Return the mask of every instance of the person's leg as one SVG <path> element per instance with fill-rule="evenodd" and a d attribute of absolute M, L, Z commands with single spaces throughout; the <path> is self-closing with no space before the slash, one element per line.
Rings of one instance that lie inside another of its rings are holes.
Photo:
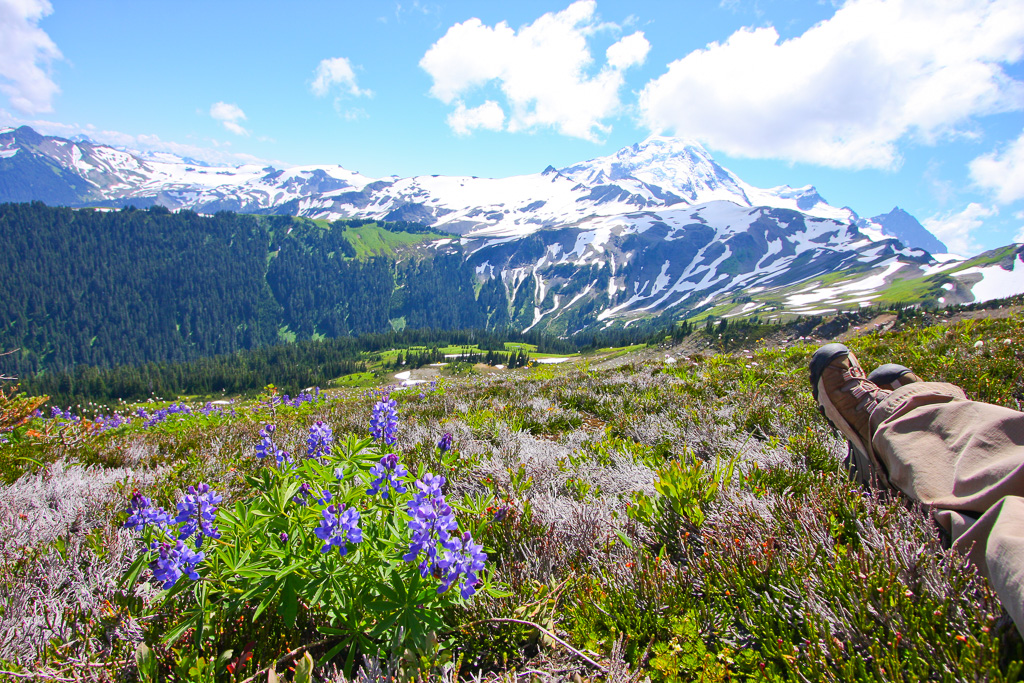
<path fill-rule="evenodd" d="M 872 446 L 869 424 L 870 414 L 889 393 L 868 380 L 856 357 L 845 345 L 834 343 L 819 348 L 813 355 L 810 364 L 810 381 L 813 395 L 822 412 L 832 425 L 843 434 L 850 446 L 850 455 L 848 465 L 851 474 L 859 483 L 888 488 L 886 467 L 876 459 Z"/>
<path fill-rule="evenodd" d="M 1023 636 L 1024 632 L 1024 413 L 998 406 L 968 400 L 962 389 L 952 384 L 914 381 L 887 392 L 863 377 L 854 357 L 842 345 L 829 345 L 816 352 L 817 368 L 812 358 L 811 375 L 815 396 L 829 420 L 858 437 L 851 445 L 855 451 L 860 449 L 868 466 L 877 468 L 876 481 L 893 486 L 930 509 L 937 522 L 950 533 L 954 546 L 965 553 L 990 581 Z M 853 402 L 850 395 L 871 396 L 874 401 Z"/>
<path fill-rule="evenodd" d="M 811 360 L 811 389 L 824 414 L 847 438 L 859 459 L 858 468 L 869 473 L 862 478 L 899 489 L 913 499 L 932 507 L 967 511 L 979 515 L 1005 496 L 1024 496 L 1024 413 L 994 405 L 968 400 L 962 389 L 952 384 L 915 381 L 888 392 L 868 380 L 854 355 L 843 344 L 830 344 L 820 348 Z"/>
<path fill-rule="evenodd" d="M 939 522 L 949 524 L 954 538 L 954 547 L 965 553 L 987 578 L 1019 630 L 1024 636 L 1024 497 L 1010 496 L 998 501 L 976 520 L 970 516 L 951 511 L 937 511 L 935 516 Z"/>
<path fill-rule="evenodd" d="M 908 368 L 898 364 L 890 363 L 880 366 L 868 374 L 867 379 L 875 384 L 880 388 L 884 390 L 894 390 L 907 384 L 923 381 L 918 377 Z"/>
<path fill-rule="evenodd" d="M 966 511 L 980 515 L 1005 496 L 1024 496 L 1024 414 L 1004 407 L 968 400 L 961 389 L 952 384 L 928 382 L 916 382 L 895 390 L 872 411 L 869 425 L 874 453 L 887 470 L 890 483 L 915 500 L 932 507 Z"/>

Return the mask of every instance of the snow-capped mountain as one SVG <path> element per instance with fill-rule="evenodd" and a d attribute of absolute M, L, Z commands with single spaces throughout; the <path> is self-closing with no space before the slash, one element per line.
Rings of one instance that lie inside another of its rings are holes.
<path fill-rule="evenodd" d="M 364 187 L 371 180 L 338 166 L 298 167 L 282 170 L 256 165 L 221 167 L 204 165 L 169 154 L 143 154 L 92 143 L 40 135 L 30 128 L 25 126 L 0 131 L 0 186 L 0 201 L 40 201 L 73 206 L 123 206 L 131 204 L 141 207 L 158 204 L 173 208 L 186 208 L 209 212 L 222 209 L 268 213 L 275 207 L 293 200 L 343 188 Z"/>
<path fill-rule="evenodd" d="M 0 166 L 47 179 L 47 185 L 11 186 L 0 181 L 0 201 L 22 201 L 32 199 L 75 205 L 161 205 L 207 213 L 222 210 L 261 213 L 281 213 L 328 219 L 359 218 L 418 222 L 459 234 L 495 236 L 524 236 L 542 229 L 567 226 L 593 216 L 610 216 L 725 200 L 746 207 L 763 206 L 797 210 L 809 216 L 849 221 L 853 212 L 828 205 L 812 187 L 759 189 L 752 187 L 721 166 L 698 143 L 677 138 L 654 137 L 610 155 L 556 170 L 552 166 L 539 173 L 500 179 L 436 176 L 369 178 L 337 166 L 304 166 L 282 170 L 254 165 L 234 167 L 205 166 L 169 155 L 140 155 L 89 142 L 42 136 L 27 127 L 0 131 Z"/>
<path fill-rule="evenodd" d="M 896 277 L 916 275 L 933 260 L 925 251 L 908 249 L 895 240 L 873 240 L 854 225 L 789 209 L 741 206 L 731 201 L 717 200 L 696 205 L 604 217 L 593 216 L 571 227 L 540 231 L 527 238 L 464 236 L 461 241 L 468 260 L 483 281 L 498 277 L 504 284 L 518 327 L 538 326 L 563 333 L 616 320 L 625 322 L 658 314 L 682 317 L 714 307 L 717 316 L 821 312 L 823 299 L 788 302 L 786 296 L 802 284 L 846 272 L 850 281 L 876 276 L 857 290 L 855 297 L 835 296 L 830 307 L 866 305 Z"/>
<path fill-rule="evenodd" d="M 956 279 L 957 263 L 938 263 L 929 253 L 892 237 L 891 215 L 862 220 L 852 209 L 831 207 L 812 187 L 757 189 L 718 164 L 699 143 L 678 138 L 654 137 L 605 157 L 539 173 L 499 179 L 441 176 L 370 178 L 335 165 L 279 169 L 257 166 L 213 167 L 168 155 L 143 155 L 83 141 L 46 137 L 26 127 L 0 131 L 0 201 L 38 201 L 75 206 L 160 205 L 206 213 L 224 210 L 261 214 L 284 214 L 333 220 L 341 218 L 417 222 L 458 236 L 430 244 L 431 251 L 460 253 L 474 269 L 478 283 L 499 284 L 513 324 L 521 329 L 540 326 L 562 333 L 662 314 L 680 318 L 710 309 L 718 316 L 791 313 L 807 314 L 872 303 L 895 281 L 913 278 L 923 301 L 970 301 L 979 278 L 995 282 L 999 273 Z M 1001 270 L 1016 274 L 1019 250 L 1000 256 Z M 915 243 L 931 234 L 914 229 Z"/>

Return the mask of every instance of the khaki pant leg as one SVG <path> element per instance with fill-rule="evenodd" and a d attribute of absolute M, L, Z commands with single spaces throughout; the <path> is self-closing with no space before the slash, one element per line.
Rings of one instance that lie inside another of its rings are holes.
<path fill-rule="evenodd" d="M 1024 413 L 998 406 L 967 400 L 961 389 L 952 384 L 920 382 L 898 388 L 871 413 L 872 445 L 877 458 L 887 468 L 891 484 L 931 509 L 937 522 L 950 532 L 955 548 L 965 553 L 990 583 L 1024 637 Z"/>
<path fill-rule="evenodd" d="M 954 547 L 964 552 L 987 578 L 1020 632 L 1024 637 L 1024 498 L 1012 496 L 1002 499 L 990 508 L 954 540 Z"/>
<path fill-rule="evenodd" d="M 871 416 L 873 434 L 872 445 L 878 458 L 887 469 L 890 483 L 915 500 L 932 507 L 968 511 L 980 515 L 1006 496 L 1024 496 L 1024 414 L 1004 407 L 966 400 L 962 390 L 952 384 L 920 382 L 900 387 L 875 408 Z"/>

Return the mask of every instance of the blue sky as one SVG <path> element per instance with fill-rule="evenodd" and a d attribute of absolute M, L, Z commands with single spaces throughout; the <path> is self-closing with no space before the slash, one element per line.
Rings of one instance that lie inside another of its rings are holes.
<path fill-rule="evenodd" d="M 267 2 L 0 0 L 0 125 L 29 124 L 48 134 L 77 135 L 136 149 L 172 151 L 219 163 L 338 164 L 370 176 L 452 174 L 496 177 L 534 172 L 608 154 L 656 133 L 696 138 L 725 166 L 758 187 L 813 184 L 829 202 L 871 217 L 898 205 L 914 214 L 954 250 L 966 254 L 1024 239 L 1024 0 L 851 0 L 840 2 L 750 0 L 696 1 L 590 0 L 550 2 L 307 1 Z"/>

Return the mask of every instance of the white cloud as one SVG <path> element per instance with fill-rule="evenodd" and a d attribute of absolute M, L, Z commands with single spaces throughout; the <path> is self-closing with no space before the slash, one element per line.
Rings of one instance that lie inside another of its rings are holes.
<path fill-rule="evenodd" d="M 587 40 L 598 31 L 617 29 L 614 25 L 600 23 L 596 16 L 596 1 L 579 0 L 560 12 L 546 14 L 516 31 L 502 21 L 491 28 L 475 18 L 453 25 L 423 56 L 419 65 L 434 79 L 430 94 L 446 104 L 455 104 L 457 110 L 447 119 L 452 127 L 464 124 L 466 112 L 487 113 L 490 123 L 496 119 L 494 108 L 502 106 L 493 100 L 478 107 L 466 110 L 464 100 L 474 90 L 496 83 L 509 110 L 506 129 L 511 133 L 549 126 L 566 135 L 593 141 L 611 129 L 603 122 L 620 109 L 619 91 L 624 83 L 623 70 L 643 62 L 650 46 L 640 31 L 618 41 L 606 50 L 607 63 L 593 75 L 594 60 Z"/>
<path fill-rule="evenodd" d="M 246 120 L 246 116 L 242 109 L 236 105 L 223 102 L 217 102 L 211 106 L 210 112 L 210 116 L 216 120 L 220 121 L 227 130 L 237 135 L 249 136 L 249 132 L 238 122 Z"/>
<path fill-rule="evenodd" d="M 609 65 L 612 69 L 623 70 L 633 66 L 642 65 L 645 60 L 650 49 L 650 44 L 641 32 L 636 32 L 620 40 L 609 47 L 606 51 L 606 57 Z"/>
<path fill-rule="evenodd" d="M 910 138 L 929 144 L 941 136 L 962 133 L 973 117 L 1024 108 L 1024 84 L 1009 77 L 1000 65 L 1016 63 L 1024 56 L 1024 13 L 1019 0 L 849 0 L 828 20 L 820 22 L 797 37 L 782 42 L 774 27 L 739 29 L 723 43 L 713 43 L 669 64 L 667 73 L 647 84 L 640 96 L 641 115 L 649 129 L 698 138 L 710 146 L 737 156 L 783 159 L 846 168 L 893 168 L 900 164 L 898 142 Z"/>
<path fill-rule="evenodd" d="M 971 202 L 963 211 L 937 214 L 923 220 L 922 225 L 947 245 L 951 253 L 968 256 L 978 253 L 980 246 L 975 239 L 974 234 L 984 223 L 984 219 L 998 214 L 998 210 L 993 207 L 986 207 L 980 204 Z"/>
<path fill-rule="evenodd" d="M 314 73 L 314 79 L 311 85 L 311 90 L 315 96 L 321 97 L 327 94 L 334 86 L 338 86 L 341 92 L 356 97 L 373 95 L 370 90 L 359 89 L 354 70 L 349 60 L 343 57 L 323 59 L 317 67 Z"/>
<path fill-rule="evenodd" d="M 30 114 L 52 111 L 52 99 L 60 90 L 51 77 L 50 68 L 52 62 L 62 58 L 62 54 L 47 34 L 38 27 L 38 22 L 53 11 L 48 0 L 0 0 L 0 89 L 9 99 L 12 106 L 23 113 Z"/>
<path fill-rule="evenodd" d="M 481 128 L 488 130 L 497 131 L 502 130 L 504 122 L 504 113 L 499 104 L 491 99 L 477 107 L 467 108 L 461 100 L 457 104 L 456 109 L 447 118 L 447 123 L 454 132 L 459 135 L 469 135 L 474 129 Z"/>
<path fill-rule="evenodd" d="M 994 152 L 975 158 L 969 165 L 970 175 L 975 184 L 992 192 L 998 202 L 1007 204 L 1024 198 L 1024 133 L 1014 140 L 1001 155 Z"/>

